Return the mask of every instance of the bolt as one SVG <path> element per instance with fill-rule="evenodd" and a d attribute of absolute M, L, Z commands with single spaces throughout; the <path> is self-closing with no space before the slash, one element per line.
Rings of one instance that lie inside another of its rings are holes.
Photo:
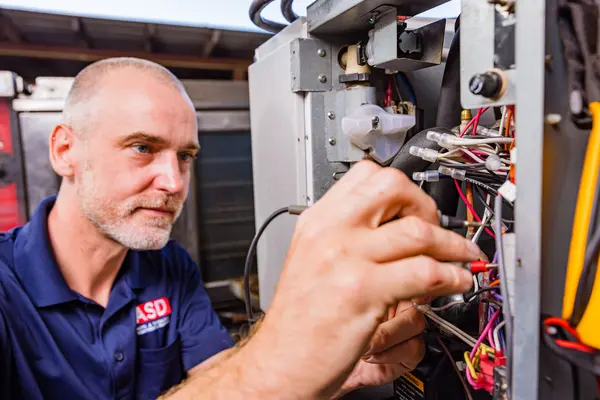
<path fill-rule="evenodd" d="M 320 74 L 318 77 L 319 81 L 322 83 L 323 83 L 327 82 L 327 76 L 323 74 Z"/>
<path fill-rule="evenodd" d="M 374 116 L 372 119 L 372 128 L 376 129 L 380 121 L 378 116 Z"/>
<path fill-rule="evenodd" d="M 549 113 L 551 114 L 547 114 L 545 118 L 546 123 L 550 124 L 551 125 L 556 125 L 560 123 L 562 118 L 563 117 L 559 114 L 553 113 Z"/>
<path fill-rule="evenodd" d="M 324 49 L 318 49 L 317 54 L 321 57 L 325 57 L 327 53 L 326 52 Z"/>
<path fill-rule="evenodd" d="M 335 115 L 333 111 L 329 111 L 327 114 L 328 118 L 331 120 L 335 119 Z"/>
<path fill-rule="evenodd" d="M 332 146 L 335 146 L 336 144 L 336 139 L 332 137 L 328 139 L 328 143 Z"/>

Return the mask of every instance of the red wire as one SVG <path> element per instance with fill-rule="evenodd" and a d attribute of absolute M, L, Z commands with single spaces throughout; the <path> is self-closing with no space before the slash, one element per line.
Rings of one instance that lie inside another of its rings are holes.
<path fill-rule="evenodd" d="M 469 209 L 473 215 L 476 220 L 480 223 L 482 222 L 472 205 L 469 203 L 458 182 L 455 178 L 454 182 L 458 192 L 461 198 L 465 204 Z M 485 228 L 485 230 L 491 237 L 495 238 L 495 237 L 494 233 L 487 228 Z"/>
<path fill-rule="evenodd" d="M 392 83 L 393 77 L 390 75 L 386 92 L 385 101 L 384 100 L 385 107 L 387 107 L 391 106 L 392 96 Z"/>
<path fill-rule="evenodd" d="M 560 346 L 564 348 L 569 349 L 576 350 L 588 353 L 594 353 L 597 351 L 596 350 L 585 345 L 580 343 L 570 342 L 572 341 L 563 340 L 557 339 L 559 340 L 555 340 L 555 343 Z"/>
<path fill-rule="evenodd" d="M 545 319 L 544 324 L 547 327 L 552 325 L 556 325 L 561 327 L 566 330 L 579 342 L 581 341 L 579 335 L 573 327 L 565 320 L 561 318 L 555 317 L 550 317 Z"/>

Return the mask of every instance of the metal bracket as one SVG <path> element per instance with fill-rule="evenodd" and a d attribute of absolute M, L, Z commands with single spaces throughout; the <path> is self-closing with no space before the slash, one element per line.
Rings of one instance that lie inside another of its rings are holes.
<path fill-rule="evenodd" d="M 291 44 L 291 88 L 293 93 L 304 92 L 317 92 L 328 91 L 332 89 L 331 45 L 315 39 L 300 39 L 294 40 Z"/>
<path fill-rule="evenodd" d="M 462 8 L 460 26 L 461 100 L 463 108 L 467 109 L 512 104 L 516 103 L 516 69 L 502 69 L 505 79 L 505 87 L 498 98 L 489 98 L 474 94 L 470 90 L 470 81 L 473 76 L 491 71 L 500 67 L 495 61 L 496 53 L 496 13 L 495 6 L 486 1 L 474 0 L 462 0 Z"/>
<path fill-rule="evenodd" d="M 397 10 L 393 9 L 383 14 L 376 24 L 370 39 L 368 48 L 372 49 L 369 55 L 369 64 L 378 68 L 399 71 L 411 71 L 440 64 L 442 60 L 446 21 L 443 19 L 413 30 L 405 30 L 404 23 L 397 20 Z M 408 43 L 400 44 L 401 36 L 407 42 L 409 37 L 414 39 L 414 48 L 410 48 L 408 52 L 403 52 L 402 48 Z"/>

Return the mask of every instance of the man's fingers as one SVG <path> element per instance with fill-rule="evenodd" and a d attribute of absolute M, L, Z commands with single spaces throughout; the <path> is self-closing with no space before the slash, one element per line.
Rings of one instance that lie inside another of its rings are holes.
<path fill-rule="evenodd" d="M 480 250 L 477 245 L 454 232 L 429 223 L 420 218 L 413 216 L 408 216 L 385 224 L 373 231 L 365 232 L 359 248 L 366 252 L 373 261 L 380 262 L 387 262 L 409 257 L 413 257 L 422 254 L 436 259 L 448 261 L 474 261 L 480 257 Z"/>
<path fill-rule="evenodd" d="M 438 223 L 437 207 L 433 199 L 423 191 L 403 173 L 392 168 L 383 168 L 362 184 L 354 186 L 340 206 L 349 208 L 355 221 L 366 222 L 370 228 L 375 228 L 396 216 L 416 215 L 431 223 Z"/>
<path fill-rule="evenodd" d="M 425 354 L 425 345 L 423 339 L 420 337 L 414 337 L 391 348 L 383 352 L 374 354 L 363 361 L 374 364 L 400 364 L 404 366 L 409 370 L 413 370 L 423 358 Z"/>
<path fill-rule="evenodd" d="M 365 356 L 383 352 L 401 343 L 422 333 L 425 327 L 425 319 L 423 315 L 411 305 L 396 314 L 395 317 L 379 325 L 371 340 L 370 347 L 365 354 Z"/>
<path fill-rule="evenodd" d="M 374 285 L 370 288 L 377 300 L 385 301 L 389 305 L 404 300 L 428 296 L 437 296 L 463 293 L 469 290 L 473 284 L 472 275 L 469 271 L 451 264 L 440 262 L 425 256 L 419 256 L 382 264 L 370 271 L 369 285 Z"/>
<path fill-rule="evenodd" d="M 364 183 L 366 181 L 382 169 L 383 168 L 374 162 L 365 160 L 357 163 L 348 170 L 341 179 L 332 186 L 327 192 L 323 199 L 338 201 L 345 198 L 356 185 Z"/>

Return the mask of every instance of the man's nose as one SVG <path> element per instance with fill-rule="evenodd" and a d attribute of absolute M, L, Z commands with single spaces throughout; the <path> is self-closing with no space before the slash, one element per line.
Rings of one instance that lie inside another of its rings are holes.
<path fill-rule="evenodd" d="M 156 164 L 157 169 L 156 173 L 155 184 L 159 190 L 166 191 L 173 194 L 179 193 L 183 190 L 185 183 L 184 175 L 181 170 L 180 162 L 177 154 L 164 154 L 159 163 Z"/>

